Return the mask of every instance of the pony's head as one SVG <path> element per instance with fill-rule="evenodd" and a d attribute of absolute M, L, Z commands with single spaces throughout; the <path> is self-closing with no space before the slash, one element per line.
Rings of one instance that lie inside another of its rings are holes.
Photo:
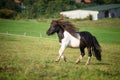
<path fill-rule="evenodd" d="M 46 33 L 48 34 L 46 35 L 51 35 L 57 32 L 58 33 L 60 31 L 67 31 L 72 35 L 75 37 L 76 37 L 76 32 L 79 30 L 75 27 L 74 26 L 74 25 L 67 21 L 53 20 L 51 23 L 50 27 Z"/>
<path fill-rule="evenodd" d="M 59 32 L 60 29 L 63 29 L 59 27 L 61 26 L 60 25 L 58 20 L 53 20 L 51 23 L 50 27 L 46 33 L 47 35 L 51 35 L 57 32 Z"/>

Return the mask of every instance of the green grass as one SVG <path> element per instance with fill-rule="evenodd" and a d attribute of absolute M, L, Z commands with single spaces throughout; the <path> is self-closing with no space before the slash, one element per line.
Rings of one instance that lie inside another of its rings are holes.
<path fill-rule="evenodd" d="M 119 42 L 120 38 L 119 36 L 120 32 L 120 19 L 116 18 L 117 19 L 107 19 L 95 21 L 77 21 L 73 20 L 71 21 L 74 25 L 80 29 L 80 31 L 88 31 L 92 33 L 93 35 L 97 37 L 100 42 L 104 43 L 108 43 L 112 44 L 110 43 L 120 44 L 120 40 Z M 46 32 L 50 25 L 50 21 L 42 22 L 39 21 L 39 22 L 36 20 L 32 20 L 22 21 L 24 20 L 17 21 L 5 20 L 1 19 L 0 22 L 0 32 L 7 33 L 7 32 L 13 34 L 25 35 L 24 34 L 25 32 L 27 36 L 32 36 L 39 37 L 40 35 L 41 33 L 43 37 L 48 37 L 46 34 Z M 49 37 L 50 38 L 56 38 L 56 35 L 52 36 Z"/>
<path fill-rule="evenodd" d="M 120 37 L 117 35 L 120 35 L 120 26 L 119 19 L 104 19 L 106 20 L 92 21 L 80 21 L 82 22 L 74 21 L 70 21 L 80 28 L 80 31 L 86 30 L 91 32 L 92 34 L 96 36 L 100 43 L 102 47 L 102 60 L 101 62 L 97 61 L 95 57 L 93 55 L 91 62 L 91 64 L 86 66 L 84 65 L 87 59 L 87 55 L 83 58 L 83 59 L 80 64 L 75 64 L 75 60 L 78 58 L 79 54 L 79 49 L 72 49 L 70 48 L 66 49 L 65 54 L 67 58 L 67 63 L 62 60 L 58 63 L 57 64 L 54 60 L 58 55 L 58 51 L 60 46 L 58 42 L 58 40 L 36 38 L 32 38 L 21 36 L 13 36 L 0 34 L 0 80 L 119 80 L 120 78 L 120 63 L 119 65 L 120 59 Z M 4 20 L 0 20 L 0 32 L 10 31 L 14 31 L 18 34 L 19 31 L 24 32 L 33 32 L 31 31 L 38 32 L 43 32 L 45 36 L 45 33 L 48 28 L 50 23 L 48 22 L 36 22 L 35 20 L 27 21 L 20 21 Z M 107 21 L 106 22 L 106 23 L 103 22 Z M 33 35 L 34 36 L 32 33 L 31 36 Z M 116 26 L 118 27 L 113 27 Z M 87 50 L 86 53 L 87 54 Z"/>
<path fill-rule="evenodd" d="M 93 35 L 97 37 L 99 41 L 103 43 L 107 43 L 112 44 L 112 43 L 115 44 L 120 44 L 120 36 L 119 38 L 120 32 L 120 19 L 116 18 L 117 19 L 106 19 L 95 21 L 82 21 L 76 22 L 75 20 L 75 25 L 79 27 L 80 29 L 80 31 L 88 31 L 92 33 Z"/>
<path fill-rule="evenodd" d="M 44 37 L 46 37 L 46 33 L 45 30 L 47 30 L 49 26 L 49 23 L 43 22 L 38 22 L 35 20 L 21 21 L 23 20 L 17 21 L 5 20 L 1 19 L 3 20 L 0 20 L 0 32 L 6 33 L 7 32 L 13 34 L 25 35 L 24 34 L 25 32 L 27 36 L 34 36 L 39 37 L 41 33 Z"/>

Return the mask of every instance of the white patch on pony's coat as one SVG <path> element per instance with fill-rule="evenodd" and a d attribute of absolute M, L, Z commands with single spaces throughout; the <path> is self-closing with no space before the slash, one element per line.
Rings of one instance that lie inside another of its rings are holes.
<path fill-rule="evenodd" d="M 63 35 L 64 33 L 64 38 L 62 40 L 62 44 L 64 44 L 69 47 L 78 48 L 80 44 L 80 35 L 76 33 L 77 37 L 78 38 L 76 38 L 69 33 L 70 32 L 64 31 Z"/>
<path fill-rule="evenodd" d="M 64 50 L 68 47 L 77 48 L 79 47 L 80 43 L 80 35 L 76 33 L 77 37 L 78 38 L 76 38 L 66 31 L 64 31 L 63 35 L 64 33 L 64 37 L 61 41 L 61 48 L 59 50 L 59 55 L 57 59 L 55 60 L 57 61 L 61 60 L 60 59 L 63 55 Z"/>

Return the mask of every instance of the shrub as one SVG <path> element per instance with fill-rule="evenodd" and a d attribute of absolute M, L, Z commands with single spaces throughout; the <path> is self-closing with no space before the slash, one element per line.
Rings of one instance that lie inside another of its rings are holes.
<path fill-rule="evenodd" d="M 89 15 L 89 17 L 88 15 L 86 19 L 88 20 L 92 20 L 92 15 Z"/>
<path fill-rule="evenodd" d="M 6 18 L 7 19 L 14 18 L 14 17 L 16 14 L 16 12 L 12 10 L 8 9 L 0 9 L 0 18 Z"/>

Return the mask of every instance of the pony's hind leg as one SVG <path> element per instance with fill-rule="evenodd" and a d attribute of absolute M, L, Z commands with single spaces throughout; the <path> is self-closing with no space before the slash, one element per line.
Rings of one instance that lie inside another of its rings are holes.
<path fill-rule="evenodd" d="M 91 49 L 92 48 L 88 48 L 88 57 L 87 61 L 85 65 L 86 65 L 90 64 L 91 56 L 92 56 Z"/>
<path fill-rule="evenodd" d="M 82 56 L 80 55 L 76 61 L 76 65 L 77 64 L 81 61 L 79 60 L 82 60 Z"/>
<path fill-rule="evenodd" d="M 76 61 L 76 63 L 77 65 L 80 61 L 80 59 L 81 61 L 84 55 L 85 55 L 84 48 L 80 47 L 81 54 Z"/>

